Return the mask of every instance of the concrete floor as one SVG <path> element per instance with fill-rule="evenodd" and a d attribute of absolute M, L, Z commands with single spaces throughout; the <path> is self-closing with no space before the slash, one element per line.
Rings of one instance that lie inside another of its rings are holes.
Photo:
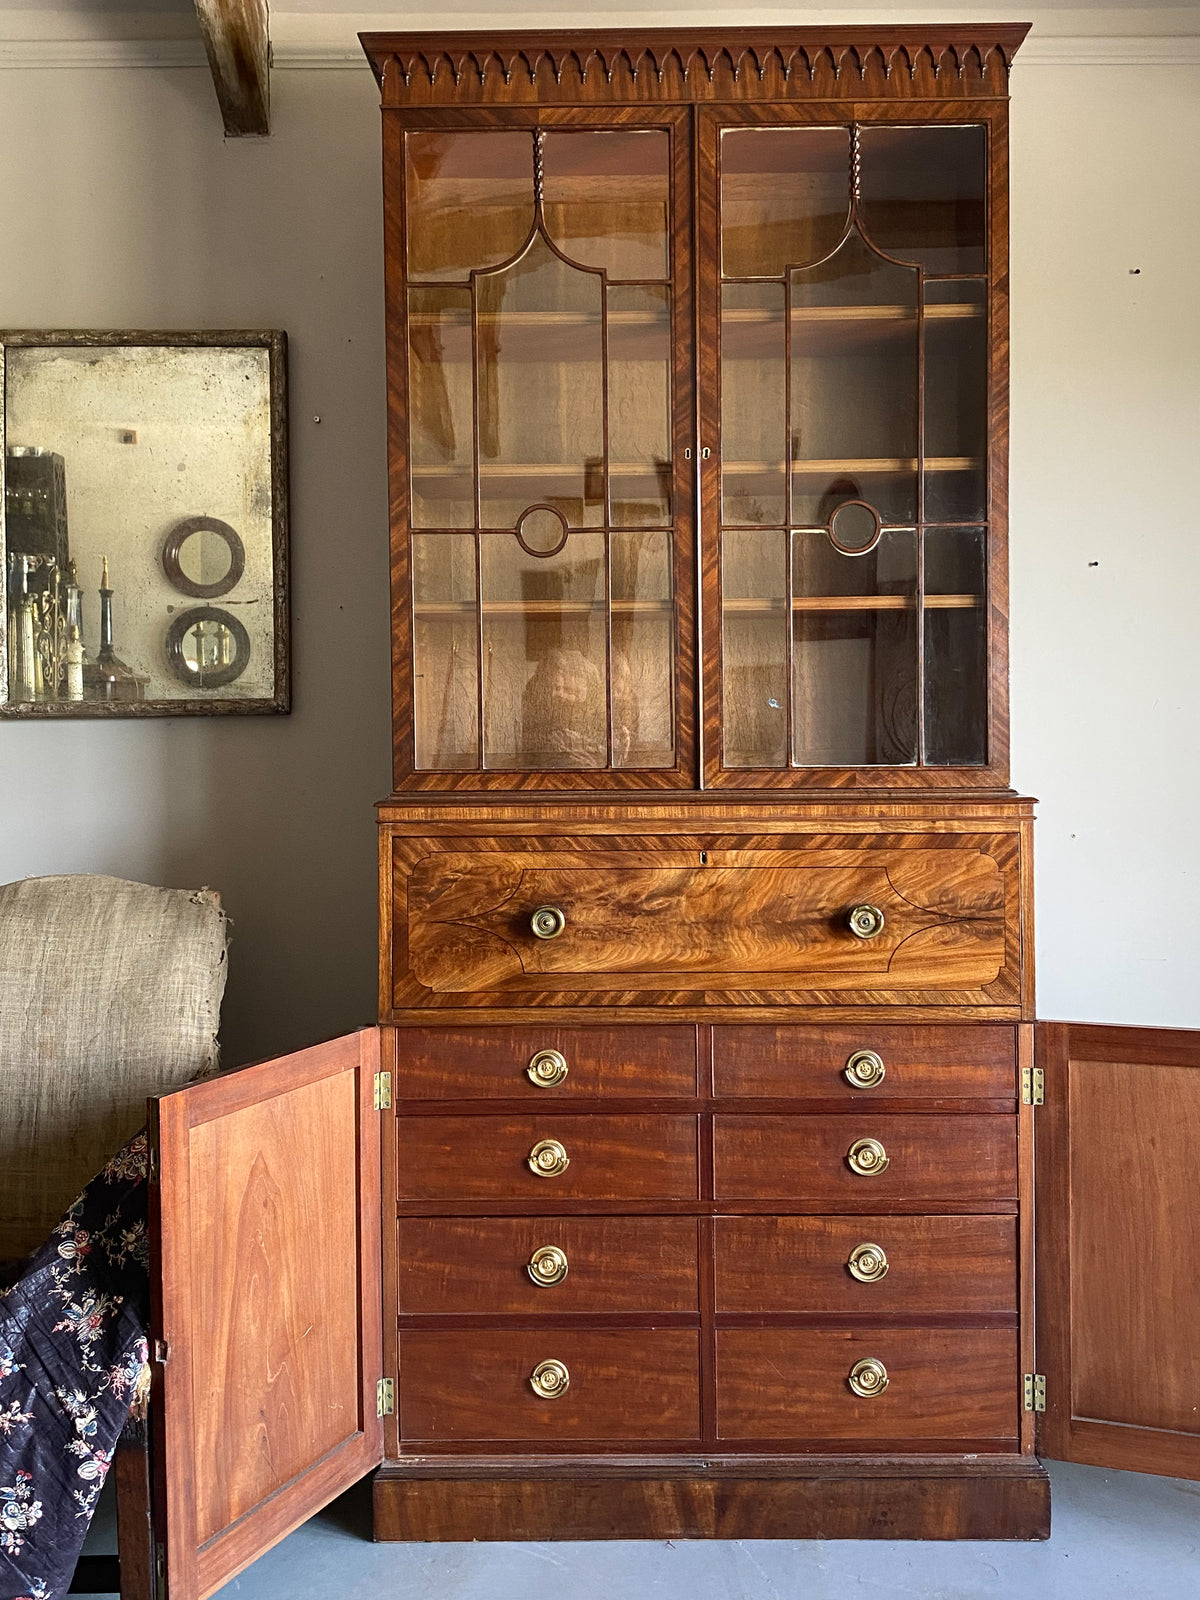
<path fill-rule="evenodd" d="M 1200 1595 L 1200 1484 L 1052 1463 L 1053 1537 L 1046 1544 L 746 1541 L 742 1542 L 392 1545 L 371 1543 L 368 1490 L 365 1483 L 343 1496 L 219 1592 L 218 1600 L 517 1600 L 549 1590 L 561 1600 L 848 1600 L 1097 1600 L 1189 1600 Z M 93 1553 L 114 1548 L 112 1514 L 105 1505 L 86 1547 Z"/>

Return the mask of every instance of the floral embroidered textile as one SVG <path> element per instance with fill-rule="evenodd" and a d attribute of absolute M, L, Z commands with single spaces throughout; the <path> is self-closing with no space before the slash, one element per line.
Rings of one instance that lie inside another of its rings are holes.
<path fill-rule="evenodd" d="M 67 1594 L 83 1540 L 146 1361 L 149 1305 L 145 1133 L 136 1135 L 89 1184 L 44 1245 L 22 1264 L 15 1282 L 0 1281 L 0 1600 L 58 1600 Z"/>

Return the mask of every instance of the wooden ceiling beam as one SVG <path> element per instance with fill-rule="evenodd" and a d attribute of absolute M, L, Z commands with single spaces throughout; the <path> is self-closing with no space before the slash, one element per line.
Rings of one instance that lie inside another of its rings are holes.
<path fill-rule="evenodd" d="M 194 0 L 202 31 L 227 137 L 269 134 L 269 28 L 267 0 Z"/>

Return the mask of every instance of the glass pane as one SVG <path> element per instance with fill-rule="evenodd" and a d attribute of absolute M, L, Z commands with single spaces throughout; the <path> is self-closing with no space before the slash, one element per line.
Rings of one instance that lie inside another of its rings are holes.
<path fill-rule="evenodd" d="M 825 525 L 834 508 L 844 499 L 863 499 L 875 507 L 885 524 L 909 524 L 916 518 L 919 349 L 917 306 L 918 272 L 886 261 L 872 252 L 856 230 L 827 262 L 791 274 L 791 419 L 793 525 Z"/>
<path fill-rule="evenodd" d="M 976 273 L 986 271 L 986 129 L 981 125 L 962 126 L 862 127 L 860 131 L 862 215 L 866 231 L 877 248 L 934 273 Z"/>
<path fill-rule="evenodd" d="M 665 526 L 671 518 L 671 322 L 667 288 L 614 287 L 607 290 L 611 524 L 615 526 Z"/>
<path fill-rule="evenodd" d="M 523 510 L 534 504 L 548 504 L 560 511 L 572 527 L 600 524 L 604 517 L 602 282 L 600 275 L 573 268 L 558 258 L 538 235 L 517 263 L 476 279 L 478 334 L 481 525 L 492 528 L 513 527 Z"/>
<path fill-rule="evenodd" d="M 725 524 L 784 526 L 786 522 L 786 421 L 787 415 L 785 286 L 765 283 L 749 285 L 726 285 L 722 292 L 721 355 L 721 395 L 722 417 L 721 453 L 722 518 Z"/>
<path fill-rule="evenodd" d="M 928 529 L 924 542 L 925 580 L 925 761 L 934 765 L 984 765 L 987 757 L 987 635 L 986 536 L 983 528 Z"/>
<path fill-rule="evenodd" d="M 845 555 L 834 547 L 824 532 L 798 532 L 793 535 L 793 760 L 800 765 L 904 765 L 916 762 L 916 531 L 884 531 L 873 549 L 862 555 Z"/>
<path fill-rule="evenodd" d="M 531 131 L 442 133 L 409 131 L 405 136 L 406 156 L 407 272 L 408 279 L 467 281 L 470 269 L 495 266 L 514 256 L 528 236 L 534 219 L 533 136 Z"/>
<path fill-rule="evenodd" d="M 814 262 L 833 251 L 846 230 L 850 199 L 850 131 L 844 128 L 730 129 L 722 133 L 720 153 L 720 211 L 722 270 L 724 277 L 781 277 L 789 266 Z"/>
<path fill-rule="evenodd" d="M 726 532 L 723 537 L 722 578 L 723 667 L 722 671 L 723 762 L 726 767 L 779 767 L 787 764 L 787 573 L 786 534 L 781 531 L 761 532 Z"/>
<path fill-rule="evenodd" d="M 612 278 L 631 280 L 664 280 L 668 277 L 669 139 L 665 131 L 609 132 L 547 132 L 543 138 L 544 218 L 552 241 L 570 260 L 589 267 L 603 268 Z"/>
<path fill-rule="evenodd" d="M 478 641 L 475 542 L 473 535 L 417 535 L 412 538 L 412 574 L 414 609 L 414 710 L 415 764 L 418 769 L 462 770 L 479 766 L 478 697 Z"/>
<path fill-rule="evenodd" d="M 572 533 L 559 553 L 544 557 L 527 554 L 512 534 L 481 535 L 484 660 L 484 765 L 488 768 L 547 769 L 604 767 L 608 760 L 606 673 L 605 538 L 603 532 Z"/>
<path fill-rule="evenodd" d="M 410 389 L 409 400 L 409 438 L 412 479 L 412 522 L 415 527 L 474 528 L 471 336 L 471 294 L 468 288 L 427 288 L 409 290 Z"/>
<path fill-rule="evenodd" d="M 987 291 L 984 280 L 953 281 L 926 285 L 925 330 L 925 516 L 928 521 L 978 520 L 986 516 L 986 478 L 988 359 Z"/>
<path fill-rule="evenodd" d="M 670 534 L 617 532 L 611 535 L 612 657 L 612 746 L 614 767 L 667 767 L 674 763 L 674 680 L 673 667 L 674 611 L 672 598 Z"/>

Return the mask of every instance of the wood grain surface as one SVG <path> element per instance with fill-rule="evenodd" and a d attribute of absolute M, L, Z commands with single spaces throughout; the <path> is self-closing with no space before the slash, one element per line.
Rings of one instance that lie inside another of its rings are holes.
<path fill-rule="evenodd" d="M 618 1027 L 564 1028 L 550 1021 L 538 1027 L 408 1028 L 397 1031 L 396 1097 L 440 1100 L 517 1099 L 541 1106 L 598 1096 L 659 1097 L 681 1095 L 689 1098 L 696 1093 L 697 1053 L 696 1028 L 670 1024 L 633 1029 Z M 532 1083 L 525 1070 L 537 1052 L 557 1049 L 568 1065 L 563 1082 L 548 1087 Z"/>
<path fill-rule="evenodd" d="M 904 1026 L 868 1021 L 851 1027 L 774 1026 L 758 1023 L 736 1026 L 717 1025 L 713 1030 L 713 1089 L 718 1096 L 791 1096 L 868 1107 L 882 1100 L 996 1099 L 1014 1102 L 1017 1090 L 1015 1029 L 1001 1026 Z M 857 1088 L 845 1078 L 844 1069 L 851 1056 L 864 1049 L 876 1052 L 884 1064 L 885 1076 L 877 1086 Z"/>

